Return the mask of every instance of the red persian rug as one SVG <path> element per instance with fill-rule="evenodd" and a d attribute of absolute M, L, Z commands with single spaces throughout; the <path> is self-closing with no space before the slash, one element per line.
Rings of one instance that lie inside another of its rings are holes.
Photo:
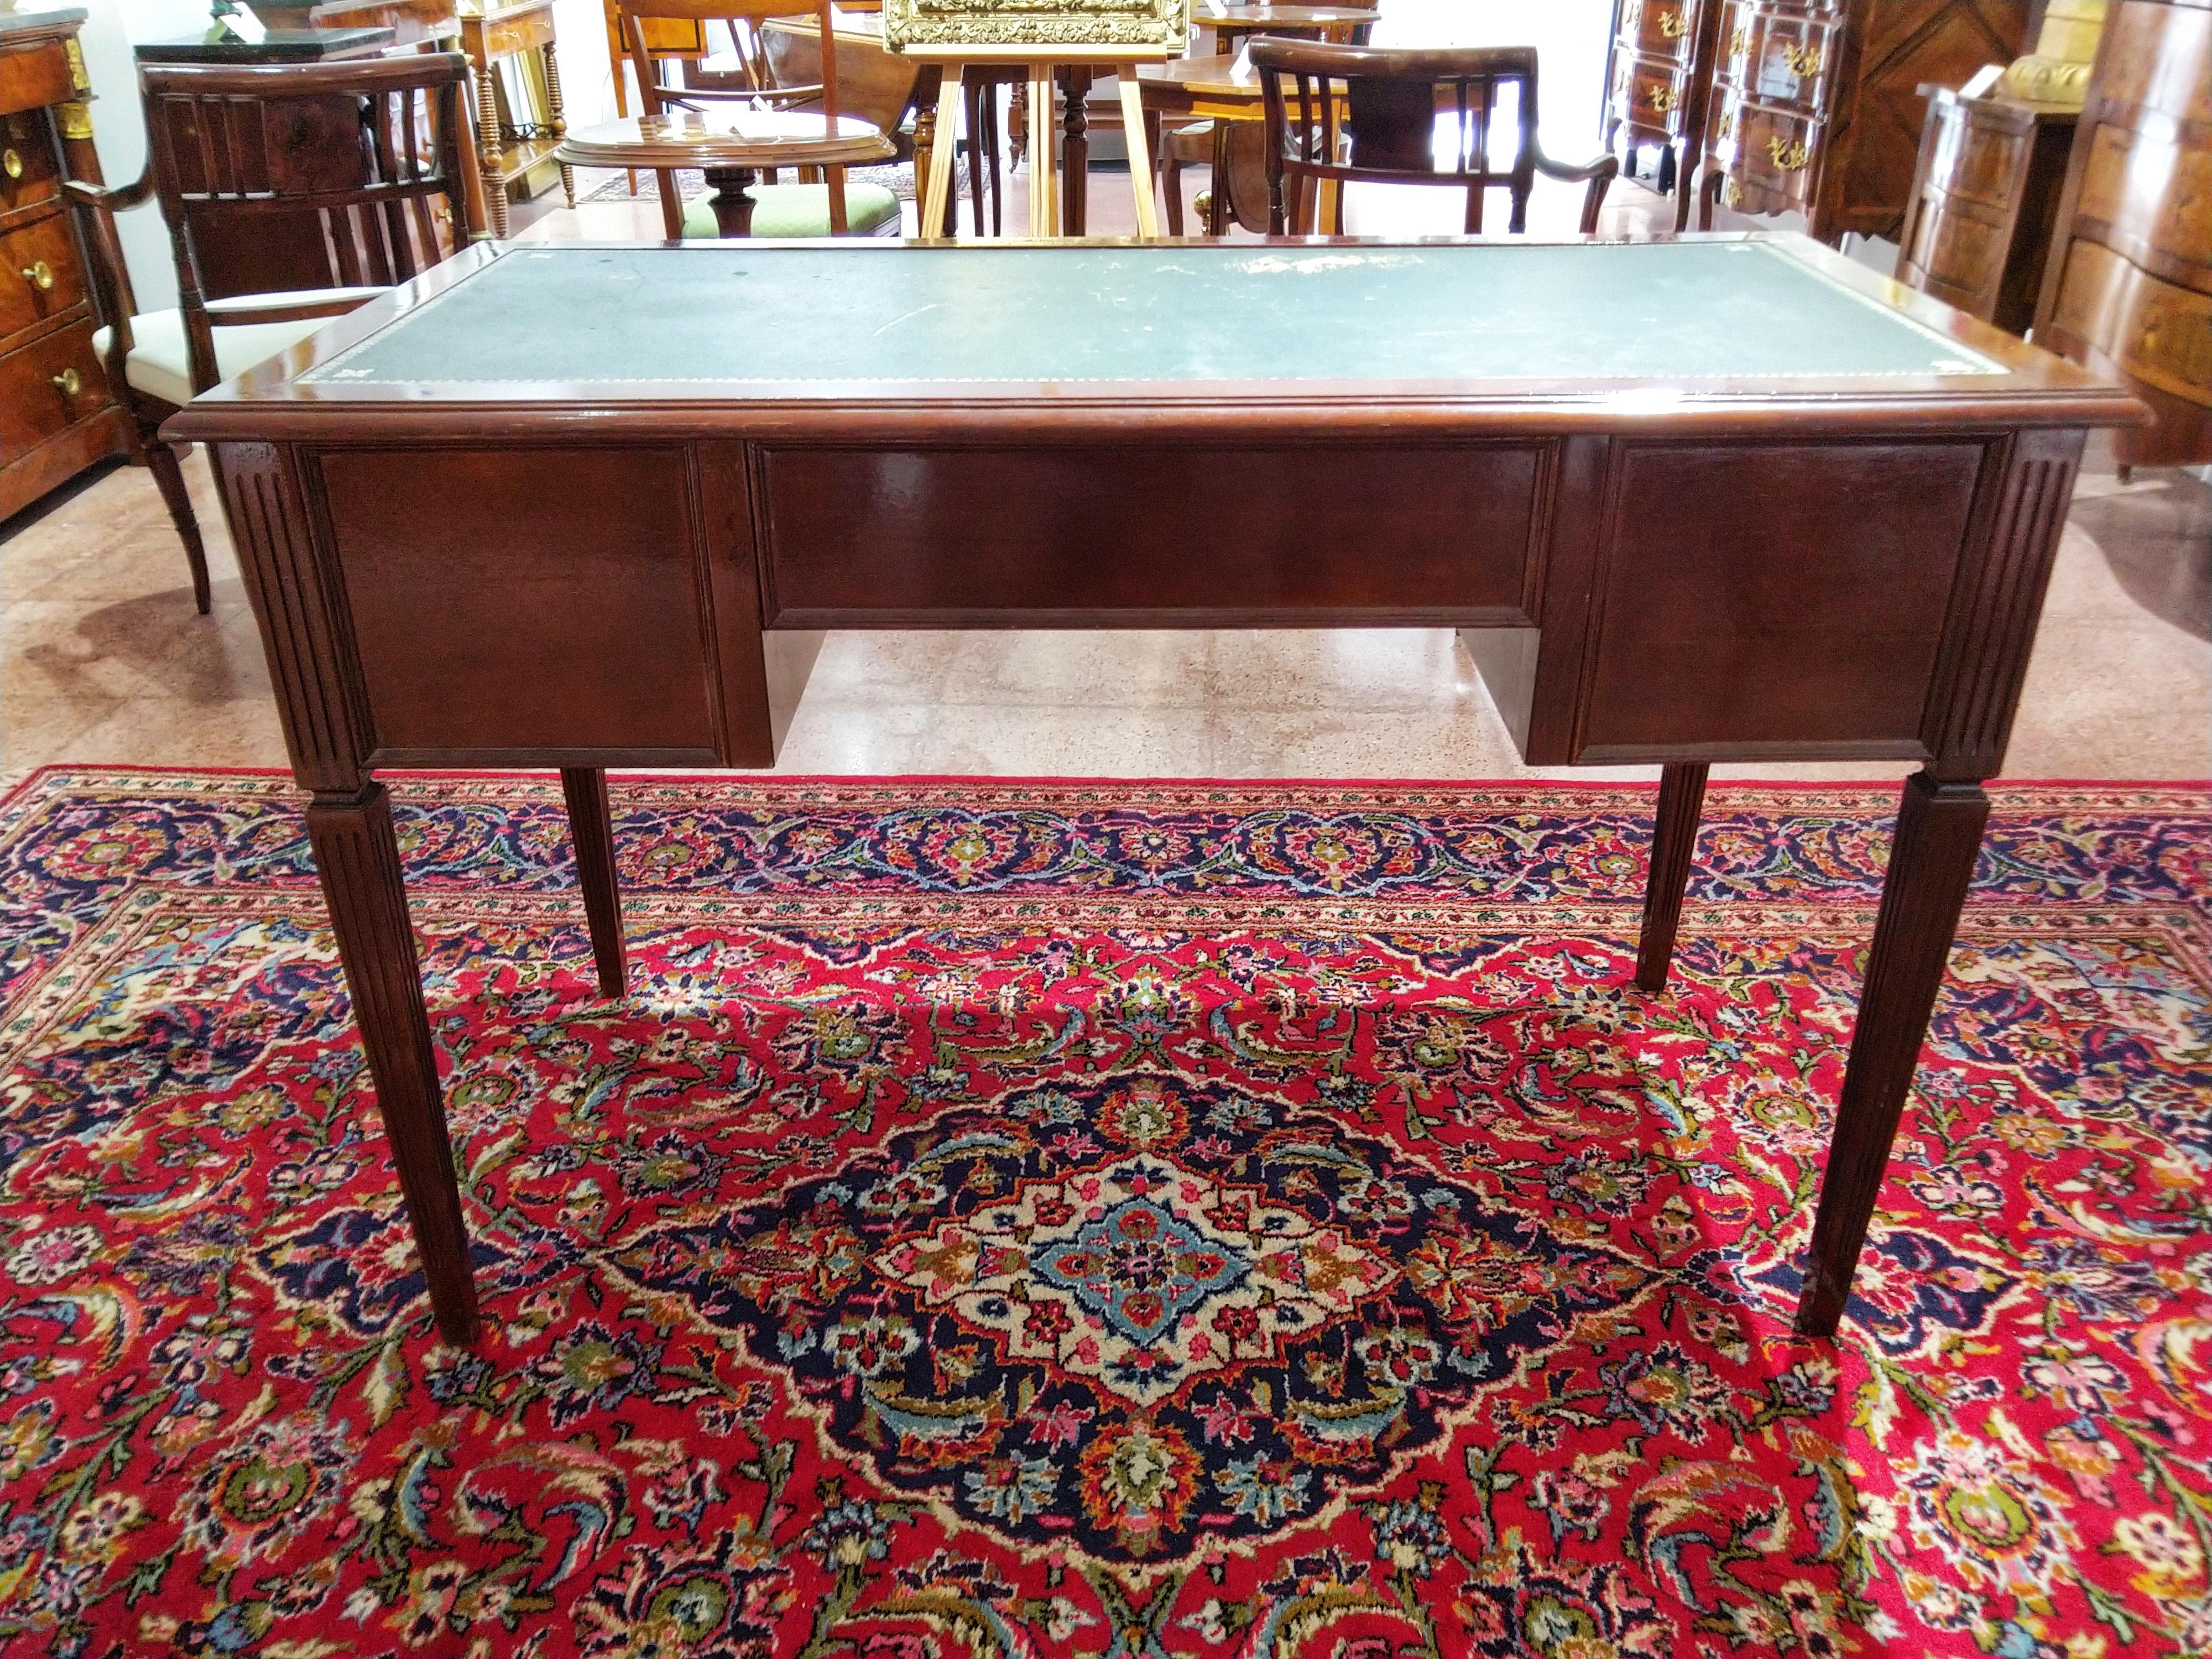
<path fill-rule="evenodd" d="M 1674 993 L 1650 1000 L 1628 984 L 1652 796 L 1632 787 L 623 780 L 616 792 L 635 994 L 598 1000 L 556 785 L 520 776 L 400 781 L 400 821 L 488 1320 L 475 1352 L 435 1342 L 290 787 L 270 775 L 52 770 L 0 805 L 0 1644 L 9 1655 L 357 1655 L 1334 1659 L 1974 1653 L 2049 1659 L 2212 1649 L 2212 793 L 2175 786 L 2005 787 L 1843 1339 L 1800 1341 L 1787 1324 L 1887 842 L 1888 788 L 1721 787 L 1708 808 Z"/>

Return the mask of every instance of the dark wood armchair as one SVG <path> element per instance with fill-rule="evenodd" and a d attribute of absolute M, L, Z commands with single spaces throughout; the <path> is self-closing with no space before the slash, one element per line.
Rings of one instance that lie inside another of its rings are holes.
<path fill-rule="evenodd" d="M 204 549 L 175 452 L 158 437 L 161 422 L 190 398 L 303 339 L 324 325 L 483 234 L 469 217 L 464 183 L 475 164 L 463 91 L 471 72 L 463 55 L 450 52 L 313 65 L 252 67 L 148 66 L 140 75 L 149 150 L 145 174 L 116 191 L 76 181 L 66 187 L 81 211 L 105 313 L 115 322 L 94 338 L 117 398 L 131 411 L 137 459 L 151 468 L 188 554 L 197 607 L 204 615 L 211 604 Z M 170 234 L 180 301 L 176 308 L 136 313 L 112 215 L 155 198 Z"/>
<path fill-rule="evenodd" d="M 1333 197 L 1332 234 L 1344 234 L 1344 187 L 1356 182 L 1457 186 L 1466 191 L 1465 231 L 1481 231 L 1485 191 L 1503 186 L 1510 195 L 1510 232 L 1524 232 L 1528 203 L 1536 175 L 1588 184 L 1579 228 L 1590 234 L 1619 161 L 1610 155 L 1579 167 L 1555 162 L 1543 154 L 1537 132 L 1537 53 L 1531 46 L 1400 50 L 1260 37 L 1250 41 L 1249 60 L 1261 80 L 1271 232 L 1311 234 L 1323 194 Z M 1509 166 L 1493 166 L 1489 133 L 1503 94 L 1510 88 L 1516 106 L 1516 147 Z M 1441 133 L 1449 119 L 1454 137 L 1449 155 Z"/>
<path fill-rule="evenodd" d="M 829 0 L 615 0 L 623 22 L 624 49 L 638 81 L 644 112 L 651 116 L 717 101 L 740 101 L 774 108 L 820 111 L 827 131 L 836 131 L 840 116 L 838 58 Z M 896 234 L 900 222 L 899 201 L 890 189 L 870 182 L 848 185 L 842 166 L 821 168 L 822 182 L 769 183 L 750 189 L 754 208 L 750 234 L 765 237 L 808 237 L 848 234 Z M 697 77 L 699 84 L 661 82 L 657 66 L 669 60 L 653 53 L 647 24 L 672 19 L 726 22 L 738 48 L 727 72 Z M 811 27 L 815 81 L 797 84 L 775 83 L 763 27 L 770 19 L 782 19 L 787 30 Z M 703 198 L 687 208 L 678 194 L 673 170 L 656 170 L 665 226 L 670 238 L 719 236 L 722 232 Z"/>

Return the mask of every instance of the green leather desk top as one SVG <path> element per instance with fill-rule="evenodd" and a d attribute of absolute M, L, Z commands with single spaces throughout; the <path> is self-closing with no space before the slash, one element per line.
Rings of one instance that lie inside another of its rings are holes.
<path fill-rule="evenodd" d="M 1146 383 L 1491 381 L 1650 383 L 1832 380 L 2005 374 L 2005 367 L 1817 269 L 1782 239 L 1620 244 L 1220 245 L 917 247 L 713 244 L 698 246 L 516 246 L 301 378 L 301 385 L 451 396 L 469 387 L 667 387 L 666 395 L 806 397 L 860 385 L 955 393 L 961 386 Z"/>

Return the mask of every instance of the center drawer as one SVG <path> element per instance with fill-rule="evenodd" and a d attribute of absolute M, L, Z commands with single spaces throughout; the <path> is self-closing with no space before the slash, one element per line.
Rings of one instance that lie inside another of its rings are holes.
<path fill-rule="evenodd" d="M 1420 624 L 1532 623 L 1536 564 L 1556 448 L 1545 443 L 1233 447 L 775 447 L 758 456 L 756 498 L 768 623 L 772 626 L 926 625 L 1292 625 L 1319 620 Z"/>

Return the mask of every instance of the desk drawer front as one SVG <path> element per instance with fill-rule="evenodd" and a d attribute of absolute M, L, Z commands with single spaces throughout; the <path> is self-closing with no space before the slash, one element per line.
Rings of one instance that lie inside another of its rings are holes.
<path fill-rule="evenodd" d="M 1597 580 L 1595 636 L 1574 758 L 1585 762 L 1655 758 L 1703 745 L 1747 755 L 1767 749 L 1917 756 L 1940 644 L 1984 457 L 1979 441 L 1802 445 L 1632 445 L 1617 452 Z"/>
<path fill-rule="evenodd" d="M 1137 620 L 1157 624 L 1266 625 L 1322 618 L 1418 623 L 1533 620 L 1534 544 L 1547 507 L 1551 445 L 1421 448 L 1319 446 L 1310 448 L 820 448 L 768 450 L 759 459 L 763 585 L 769 624 L 804 628 L 932 620 L 936 625 Z"/>
<path fill-rule="evenodd" d="M 679 449 L 526 451 L 329 452 L 316 460 L 362 670 L 376 754 L 417 758 L 575 750 L 710 760 L 717 754 L 716 719 L 708 671 L 701 530 L 691 520 L 687 459 Z"/>

